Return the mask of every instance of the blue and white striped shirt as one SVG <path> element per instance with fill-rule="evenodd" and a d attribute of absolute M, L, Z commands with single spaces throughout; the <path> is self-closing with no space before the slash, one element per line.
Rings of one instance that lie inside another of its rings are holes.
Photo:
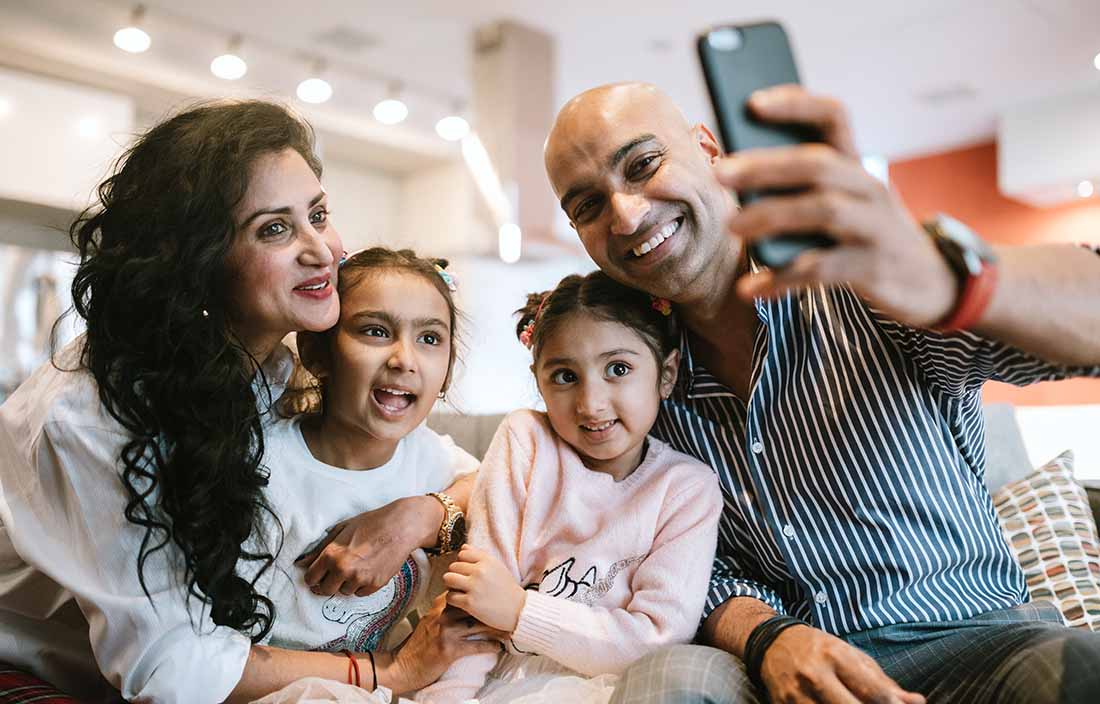
<path fill-rule="evenodd" d="M 1050 365 L 1002 344 L 967 333 L 945 335 L 904 327 L 871 309 L 847 287 L 813 289 L 755 305 L 760 322 L 754 344 L 751 395 L 747 404 L 693 360 L 688 336 L 682 338 L 680 376 L 672 396 L 665 401 L 653 432 L 667 443 L 712 465 L 726 497 L 706 614 L 734 596 L 750 596 L 836 635 L 899 623 L 961 619 L 1028 599 L 1022 571 L 1002 536 L 983 480 L 985 457 L 981 386 L 990 379 L 1022 384 L 1077 375 L 1100 376 L 1100 369 L 1069 369 Z"/>

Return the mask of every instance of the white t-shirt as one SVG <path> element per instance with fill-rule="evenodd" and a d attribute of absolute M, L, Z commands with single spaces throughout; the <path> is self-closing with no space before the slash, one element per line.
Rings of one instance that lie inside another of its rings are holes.
<path fill-rule="evenodd" d="M 343 520 L 403 498 L 445 489 L 460 475 L 477 469 L 478 461 L 453 443 L 449 437 L 441 436 L 422 424 L 399 442 L 393 457 L 385 465 L 369 470 L 348 470 L 327 465 L 313 457 L 301 434 L 301 416 L 271 424 L 265 436 L 265 464 L 271 471 L 267 497 L 283 528 L 283 548 L 274 565 L 257 584 L 276 603 L 276 618 L 265 644 L 301 650 L 360 651 L 378 648 L 389 627 L 400 619 L 426 587 L 429 579 L 428 562 L 420 549 L 382 589 L 368 596 L 317 596 L 303 586 L 305 566 L 293 564 L 295 559 L 317 544 L 331 526 Z"/>

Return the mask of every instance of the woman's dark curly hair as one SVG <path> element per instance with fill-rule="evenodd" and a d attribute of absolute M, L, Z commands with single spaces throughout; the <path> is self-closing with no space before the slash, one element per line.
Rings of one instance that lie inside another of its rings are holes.
<path fill-rule="evenodd" d="M 619 323 L 637 332 L 655 357 L 659 368 L 669 353 L 679 346 L 679 334 L 674 314 L 661 312 L 659 300 L 644 292 L 619 283 L 599 269 L 583 276 L 576 274 L 565 276 L 553 290 L 528 294 L 526 304 L 515 313 L 519 316 L 515 334 L 522 341 L 530 324 L 530 347 L 536 362 L 546 337 L 560 327 L 567 317 L 575 313 L 584 313 L 602 320 Z M 670 305 L 667 301 L 663 301 L 664 306 Z"/>
<path fill-rule="evenodd" d="M 71 291 L 75 309 L 88 326 L 80 364 L 94 376 L 103 406 L 130 434 L 121 452 L 121 478 L 128 497 L 125 518 L 146 530 L 137 560 L 138 576 L 147 595 L 143 570 L 150 555 L 173 542 L 182 554 L 183 579 L 189 595 L 209 606 L 213 623 L 239 629 L 258 641 L 270 630 L 274 617 L 274 603 L 255 589 L 255 581 L 275 560 L 264 532 L 268 516 L 283 533 L 263 494 L 269 476 L 262 463 L 264 449 L 259 401 L 270 390 L 256 360 L 228 327 L 226 261 L 236 233 L 232 214 L 248 189 L 250 171 L 259 157 L 293 148 L 320 178 L 321 166 L 314 153 L 314 135 L 310 126 L 278 104 L 252 100 L 201 104 L 165 120 L 141 136 L 117 161 L 113 174 L 98 187 L 98 202 L 79 216 L 69 232 L 81 258 Z M 261 565 L 250 580 L 242 576 L 242 564 L 252 562 Z"/>

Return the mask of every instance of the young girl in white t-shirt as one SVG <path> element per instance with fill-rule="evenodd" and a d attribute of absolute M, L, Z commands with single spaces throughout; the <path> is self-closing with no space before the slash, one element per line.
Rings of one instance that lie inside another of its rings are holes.
<path fill-rule="evenodd" d="M 442 492 L 458 478 L 477 469 L 478 461 L 423 423 L 449 384 L 455 356 L 455 324 L 454 283 L 443 261 L 420 258 L 410 251 L 373 248 L 352 255 L 341 264 L 339 273 L 340 317 L 338 324 L 324 333 L 298 333 L 300 362 L 318 381 L 283 397 L 283 412 L 306 409 L 272 423 L 265 433 L 265 457 L 271 472 L 266 494 L 283 527 L 283 544 L 274 569 L 263 574 L 259 585 L 275 603 L 277 616 L 266 643 L 284 648 L 349 652 L 349 678 L 369 691 L 378 680 L 375 672 L 400 666 L 400 655 L 386 651 L 387 635 L 426 589 L 430 570 L 423 550 L 417 550 L 380 589 L 350 592 L 339 570 L 318 571 L 318 536 L 349 518 L 406 497 Z M 457 546 L 465 526 L 450 497 L 438 495 L 447 516 L 440 530 L 442 550 Z M 486 627 L 474 624 L 447 630 L 454 652 L 490 651 L 499 647 L 493 642 L 464 640 L 465 636 L 486 632 Z M 433 681 L 450 662 L 441 658 L 434 673 L 417 672 L 417 685 Z M 414 633 L 413 638 L 438 637 L 431 633 Z"/>
<path fill-rule="evenodd" d="M 508 653 L 473 656 L 457 661 L 437 683 L 418 692 L 418 702 L 455 703 L 478 697 L 483 704 L 561 702 L 593 704 L 607 702 L 618 674 L 636 659 L 660 647 L 691 641 L 700 621 L 711 569 L 723 499 L 712 468 L 648 435 L 663 401 L 674 389 L 679 359 L 678 337 L 671 319 L 669 302 L 626 287 L 600 272 L 564 278 L 553 291 L 531 295 L 521 313 L 516 335 L 533 353 L 533 370 L 547 412 L 515 411 L 502 422 L 483 460 L 470 501 L 470 538 L 444 577 L 448 602 L 505 634 Z"/>

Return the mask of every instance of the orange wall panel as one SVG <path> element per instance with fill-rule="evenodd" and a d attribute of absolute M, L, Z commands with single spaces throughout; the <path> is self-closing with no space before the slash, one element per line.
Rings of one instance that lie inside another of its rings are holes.
<path fill-rule="evenodd" d="M 1005 197 L 997 190 L 997 156 L 995 143 L 987 143 L 937 154 L 890 163 L 889 174 L 891 184 L 914 215 L 922 219 L 942 211 L 964 222 L 992 243 L 1017 245 L 1062 242 L 1100 242 L 1100 198 L 1092 198 L 1052 208 L 1037 208 Z M 1076 379 L 1064 382 L 1039 384 L 1023 388 L 995 383 L 988 384 L 984 391 L 986 402 L 1008 402 L 1020 405 L 1059 405 L 1100 403 L 1100 379 Z"/>

